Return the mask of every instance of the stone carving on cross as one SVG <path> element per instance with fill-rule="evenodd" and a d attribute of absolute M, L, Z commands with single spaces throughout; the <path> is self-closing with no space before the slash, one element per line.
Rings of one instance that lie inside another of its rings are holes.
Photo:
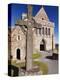
<path fill-rule="evenodd" d="M 22 30 L 26 36 L 26 71 L 32 70 L 33 66 L 32 65 L 32 60 L 33 46 L 33 32 L 32 28 L 37 25 L 34 25 L 34 21 L 32 19 L 32 5 L 29 5 L 27 6 L 28 10 L 27 20 L 18 20 L 16 24 L 17 25 L 21 26 Z M 25 27 L 26 25 L 27 29 L 26 31 Z"/>

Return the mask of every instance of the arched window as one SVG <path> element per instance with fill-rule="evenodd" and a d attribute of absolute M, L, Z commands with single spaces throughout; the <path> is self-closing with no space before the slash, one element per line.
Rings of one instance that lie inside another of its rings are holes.
<path fill-rule="evenodd" d="M 20 36 L 18 34 L 18 40 L 20 40 Z"/>
<path fill-rule="evenodd" d="M 47 27 L 46 30 L 45 34 L 47 35 Z"/>
<path fill-rule="evenodd" d="M 40 50 L 45 51 L 46 49 L 46 44 L 44 39 L 43 38 L 40 44 Z"/>
<path fill-rule="evenodd" d="M 50 28 L 48 28 L 48 35 L 50 35 Z"/>
<path fill-rule="evenodd" d="M 21 40 L 21 36 L 19 34 L 17 37 L 17 40 Z"/>
<path fill-rule="evenodd" d="M 39 28 L 39 33 L 41 36 L 41 28 Z"/>
<path fill-rule="evenodd" d="M 42 33 L 44 36 L 44 26 L 42 29 Z"/>
<path fill-rule="evenodd" d="M 19 59 L 20 59 L 20 49 L 18 48 L 16 52 L 16 58 Z"/>
<path fill-rule="evenodd" d="M 44 18 L 41 19 L 44 20 Z"/>

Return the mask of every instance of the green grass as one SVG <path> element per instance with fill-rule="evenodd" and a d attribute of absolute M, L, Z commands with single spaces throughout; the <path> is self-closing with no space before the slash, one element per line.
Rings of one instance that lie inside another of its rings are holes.
<path fill-rule="evenodd" d="M 33 65 L 36 66 L 37 64 L 37 67 L 38 65 L 40 72 L 41 70 L 43 75 L 48 73 L 48 67 L 46 63 L 37 61 L 33 61 Z M 25 62 L 22 62 L 16 63 L 16 61 L 12 61 L 12 65 L 16 66 L 17 67 L 25 67 Z"/>
<path fill-rule="evenodd" d="M 32 56 L 33 59 L 37 59 L 41 57 L 42 55 L 38 53 L 33 53 Z"/>
<path fill-rule="evenodd" d="M 41 70 L 43 74 L 47 74 L 48 72 L 48 68 L 47 64 L 42 62 L 36 61 L 33 62 L 34 65 L 38 65 L 40 70 L 40 72 Z"/>
<path fill-rule="evenodd" d="M 15 60 L 11 62 L 11 64 L 17 67 L 24 67 L 25 66 L 25 62 L 20 62 L 16 63 L 16 60 Z"/>
<path fill-rule="evenodd" d="M 34 59 L 38 59 L 43 56 L 39 53 L 35 53 L 33 54 L 32 55 L 33 61 L 33 65 L 36 66 L 37 65 L 38 66 L 40 71 L 42 71 L 42 74 L 47 74 L 48 72 L 48 67 L 46 63 L 38 61 L 34 61 Z M 25 67 L 25 62 L 20 62 L 16 63 L 16 60 L 15 60 L 11 62 L 11 64 L 17 67 Z"/>

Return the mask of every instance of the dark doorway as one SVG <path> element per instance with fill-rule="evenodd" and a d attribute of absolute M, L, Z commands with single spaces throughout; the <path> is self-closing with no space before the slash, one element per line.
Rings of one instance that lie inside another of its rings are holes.
<path fill-rule="evenodd" d="M 17 49 L 17 59 L 21 60 L 20 59 L 20 49 Z"/>
<path fill-rule="evenodd" d="M 45 48 L 43 44 L 40 45 L 40 50 L 45 50 Z"/>
<path fill-rule="evenodd" d="M 45 41 L 43 39 L 40 45 L 40 49 L 41 51 L 45 51 Z"/>

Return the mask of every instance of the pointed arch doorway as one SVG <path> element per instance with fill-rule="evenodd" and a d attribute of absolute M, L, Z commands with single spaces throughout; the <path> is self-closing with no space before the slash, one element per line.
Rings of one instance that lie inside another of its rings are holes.
<path fill-rule="evenodd" d="M 19 47 L 16 52 L 16 57 L 19 61 L 21 58 L 20 51 Z"/>
<path fill-rule="evenodd" d="M 42 39 L 40 46 L 40 51 L 45 51 L 46 49 L 46 44 L 44 39 Z"/>

